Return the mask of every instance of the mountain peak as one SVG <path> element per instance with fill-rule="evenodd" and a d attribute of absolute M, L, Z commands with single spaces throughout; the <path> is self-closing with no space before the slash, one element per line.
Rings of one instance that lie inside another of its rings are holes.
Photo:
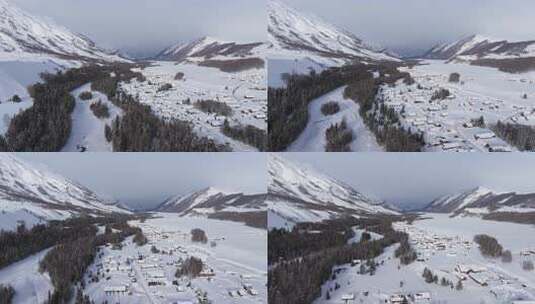
<path fill-rule="evenodd" d="M 0 58 L 4 58 L 21 60 L 28 59 L 33 59 L 45 57 L 52 57 L 56 59 L 67 59 L 79 61 L 124 61 L 124 59 L 109 53 L 103 49 L 97 47 L 93 41 L 82 35 L 73 32 L 62 26 L 58 25 L 52 21 L 32 15 L 9 2 L 4 0 L 0 0 Z"/>
<path fill-rule="evenodd" d="M 324 174 L 290 161 L 276 154 L 271 154 L 268 161 L 268 170 L 270 179 L 268 191 L 271 211 L 282 217 L 295 222 L 306 221 L 316 221 L 338 216 L 365 214 L 397 214 L 397 212 L 384 207 L 380 201 L 369 198 L 348 185 Z"/>
<path fill-rule="evenodd" d="M 372 47 L 364 42 L 353 34 L 323 20 L 315 15 L 303 13 L 278 0 L 270 0 L 268 3 L 268 14 L 269 18 L 268 29 L 269 40 L 275 49 L 277 53 L 284 54 L 285 52 L 297 57 L 321 57 L 324 61 L 326 57 L 337 64 L 346 63 L 353 60 L 368 61 L 399 61 L 399 59 L 388 55 L 382 52 L 377 48 Z"/>

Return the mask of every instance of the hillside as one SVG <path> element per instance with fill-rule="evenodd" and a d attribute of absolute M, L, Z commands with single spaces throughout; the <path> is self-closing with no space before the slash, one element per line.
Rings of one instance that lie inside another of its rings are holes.
<path fill-rule="evenodd" d="M 277 57 L 309 58 L 313 61 L 336 65 L 354 61 L 372 62 L 383 61 L 401 61 L 383 49 L 369 45 L 351 33 L 335 26 L 315 16 L 302 13 L 278 0 L 270 0 L 268 4 L 269 21 L 268 26 L 268 36 L 273 48 L 272 53 Z"/>
<path fill-rule="evenodd" d="M 125 213 L 128 212 L 113 205 L 91 190 L 62 176 L 45 169 L 40 169 L 10 154 L 2 153 L 0 159 L 0 229 L 14 228 L 19 220 L 25 221 L 28 226 L 34 223 L 51 220 L 62 219 L 82 214 L 95 215 L 109 214 L 114 212 Z"/>
<path fill-rule="evenodd" d="M 371 199 L 353 188 L 333 178 L 291 162 L 275 155 L 270 155 L 268 167 L 270 179 L 268 193 L 269 210 L 276 216 L 294 222 L 320 221 L 326 219 L 352 215 L 381 214 L 393 215 L 398 213 L 385 207 L 382 202 Z"/>

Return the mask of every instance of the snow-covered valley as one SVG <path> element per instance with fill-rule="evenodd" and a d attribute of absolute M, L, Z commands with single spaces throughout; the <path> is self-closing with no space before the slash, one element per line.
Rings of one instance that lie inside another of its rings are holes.
<path fill-rule="evenodd" d="M 395 110 L 400 116 L 401 124 L 415 132 L 423 132 L 427 151 L 513 151 L 517 149 L 495 136 L 497 135 L 488 128 L 499 121 L 506 123 L 514 123 L 531 126 L 535 124 L 535 109 L 532 104 L 532 100 L 535 96 L 535 73 L 513 74 L 502 72 L 493 68 L 481 67 L 460 63 L 446 63 L 442 61 L 428 60 L 410 69 L 403 69 L 412 75 L 416 83 L 411 85 L 407 85 L 400 82 L 394 87 L 383 86 L 378 98 L 384 101 L 385 105 Z M 446 89 L 450 92 L 449 96 L 441 100 L 431 100 L 434 93 L 440 89 Z M 452 73 L 460 73 L 460 82 L 450 82 L 449 78 Z M 477 126 L 472 122 L 483 117 L 486 126 Z"/>
<path fill-rule="evenodd" d="M 179 217 L 174 214 L 159 213 L 142 223 L 135 221 L 130 224 L 141 228 L 148 239 L 148 244 L 139 248 L 129 237 L 119 251 L 108 247 L 103 248 L 102 253 L 94 262 L 88 271 L 86 292 L 95 302 L 148 303 L 203 303 L 204 299 L 216 303 L 266 303 L 267 291 L 266 285 L 267 275 L 266 257 L 267 235 L 265 230 L 247 227 L 242 224 L 213 220 L 197 217 Z M 202 275 L 193 279 L 175 277 L 176 270 L 187 257 L 195 257 L 201 259 L 205 265 Z M 209 242 L 205 244 L 191 242 L 190 230 L 199 228 L 205 231 Z M 90 282 L 89 276 L 100 278 L 97 282 Z M 151 252 L 152 245 L 161 252 L 157 253 Z M 109 292 L 114 288 L 126 291 Z"/>
<path fill-rule="evenodd" d="M 87 84 L 70 93 L 75 97 L 76 104 L 72 116 L 72 128 L 70 136 L 62 152 L 113 152 L 112 144 L 105 139 L 105 129 L 106 125 L 111 126 L 112 122 L 117 116 L 121 116 L 123 111 L 108 100 L 107 96 L 99 92 L 91 90 L 91 84 Z M 100 102 L 108 107 L 110 116 L 99 118 L 91 111 L 91 105 L 96 102 Z M 85 92 L 91 92 L 92 98 L 88 100 L 82 100 L 79 95 Z"/>
<path fill-rule="evenodd" d="M 231 126 L 240 125 L 244 126 L 250 125 L 263 130 L 267 130 L 267 101 L 265 69 L 251 69 L 244 71 L 232 73 L 223 72 L 216 68 L 200 66 L 193 63 L 179 63 L 158 61 L 143 69 L 138 70 L 148 79 L 144 82 L 134 80 L 129 83 L 122 83 L 121 88 L 126 92 L 138 98 L 140 103 L 149 105 L 156 114 L 165 120 L 178 119 L 192 123 L 196 132 L 200 135 L 210 138 L 221 144 L 229 144 L 235 151 L 253 151 L 257 149 L 222 134 L 221 127 L 226 119 Z M 194 103 L 199 100 L 212 100 L 225 103 L 232 108 L 232 114 L 227 117 L 221 115 L 206 113 L 194 107 Z M 162 86 L 171 83 L 171 88 L 165 91 L 159 90 Z M 177 77 L 178 73 L 182 73 L 182 77 Z"/>
<path fill-rule="evenodd" d="M 350 144 L 351 151 L 356 152 L 366 151 L 369 152 L 378 152 L 383 151 L 382 147 L 377 143 L 375 136 L 365 125 L 359 113 L 359 104 L 352 100 L 344 98 L 343 94 L 346 87 L 342 87 L 310 102 L 308 106 L 309 119 L 305 129 L 297 139 L 291 144 L 287 150 L 289 152 L 324 152 L 326 145 L 326 132 L 328 128 L 343 121 L 346 122 L 353 135 L 353 140 Z M 339 112 L 332 115 L 326 115 L 322 113 L 322 106 L 331 102 L 336 102 L 340 108 Z"/>
<path fill-rule="evenodd" d="M 535 300 L 535 272 L 523 269 L 523 262 L 528 261 L 535 261 L 533 232 L 533 226 L 485 221 L 474 217 L 452 218 L 447 215 L 426 213 L 422 215 L 422 219 L 409 224 L 402 222 L 395 223 L 394 228 L 409 234 L 410 243 L 418 254 L 417 260 L 409 265 L 402 265 L 394 256 L 394 251 L 400 245 L 393 245 L 374 260 L 379 264 L 374 275 L 360 273 L 359 263 L 355 265 L 340 265 L 336 267 L 336 279 L 328 281 L 323 287 L 324 293 L 329 289 L 331 300 L 317 299 L 314 303 L 339 303 L 350 297 L 354 303 L 401 303 L 402 296 L 406 296 L 409 303 L 511 303 L 515 300 Z M 496 238 L 501 245 L 512 253 L 512 262 L 504 262 L 499 258 L 492 259 L 483 256 L 473 238 L 478 234 L 487 234 Z M 439 283 L 426 283 L 421 274 L 426 267 L 439 277 Z M 440 284 L 443 277 L 449 282 L 446 286 Z M 462 288 L 458 289 L 456 285 L 461 281 Z M 334 288 L 337 283 L 340 288 Z"/>

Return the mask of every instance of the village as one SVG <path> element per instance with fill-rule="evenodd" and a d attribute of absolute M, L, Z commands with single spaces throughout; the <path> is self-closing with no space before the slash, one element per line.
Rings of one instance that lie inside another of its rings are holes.
<path fill-rule="evenodd" d="M 121 84 L 122 89 L 136 98 L 143 104 L 149 105 L 156 114 L 165 119 L 178 119 L 192 123 L 197 133 L 212 139 L 221 144 L 228 143 L 235 151 L 254 151 L 254 148 L 221 134 L 221 128 L 227 119 L 231 126 L 238 125 L 245 126 L 250 125 L 263 130 L 267 130 L 267 89 L 265 69 L 251 69 L 234 73 L 222 72 L 215 68 L 199 66 L 191 63 L 153 62 L 150 66 L 138 70 L 147 78 L 143 83 L 136 80 Z M 200 100 L 210 100 L 225 103 L 232 109 L 232 113 L 226 116 L 213 113 L 206 113 L 195 107 L 194 103 Z"/>
<path fill-rule="evenodd" d="M 152 224 L 138 223 L 148 241 L 144 246 L 138 246 L 130 237 L 119 246 L 109 245 L 101 249 L 94 263 L 86 273 L 85 283 L 85 291 L 95 300 L 99 302 L 108 301 L 108 303 L 218 303 L 265 303 L 265 277 L 235 262 L 224 259 L 219 259 L 214 251 L 220 246 L 224 246 L 227 241 L 226 236 L 211 237 L 207 232 L 208 240 L 206 244 L 192 241 L 191 231 L 185 230 L 165 230 Z M 202 260 L 202 271 L 195 277 L 184 276 L 176 277 L 176 273 L 184 264 L 187 259 L 192 257 Z"/>
<path fill-rule="evenodd" d="M 535 262 L 535 244 L 527 242 L 511 248 L 513 262 L 505 263 L 500 260 L 483 257 L 477 244 L 467 234 L 459 232 L 458 234 L 437 232 L 418 225 L 404 222 L 395 222 L 392 227 L 408 234 L 410 244 L 417 254 L 416 261 L 404 266 L 394 254 L 397 244 L 387 248 L 384 253 L 372 261 L 353 260 L 350 264 L 340 265 L 333 269 L 331 279 L 322 286 L 322 296 L 313 303 L 340 303 L 344 304 L 375 303 L 403 304 L 408 303 L 452 303 L 459 304 L 480 303 L 531 304 L 535 299 L 535 272 L 522 269 L 523 261 Z M 428 270 L 437 278 L 428 282 L 423 274 Z M 446 220 L 439 216 L 440 221 Z"/>
<path fill-rule="evenodd" d="M 498 122 L 528 125 L 535 125 L 535 107 L 533 103 L 535 96 L 535 83 L 532 76 L 512 75 L 493 69 L 477 67 L 465 64 L 458 64 L 429 61 L 423 65 L 404 70 L 410 73 L 416 83 L 408 85 L 400 81 L 394 86 L 382 86 L 377 97 L 389 108 L 397 112 L 402 126 L 414 133 L 423 134 L 426 145 L 425 150 L 432 152 L 436 151 L 465 152 L 479 151 L 488 152 L 509 152 L 517 150 L 497 136 L 490 128 Z M 450 82 L 451 73 L 460 74 L 460 81 Z M 432 98 L 438 92 L 444 92 L 443 96 Z"/>

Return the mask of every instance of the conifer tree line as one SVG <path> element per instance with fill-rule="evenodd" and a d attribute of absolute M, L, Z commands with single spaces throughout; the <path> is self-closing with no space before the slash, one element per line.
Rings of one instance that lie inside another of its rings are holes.
<path fill-rule="evenodd" d="M 389 152 L 414 152 L 421 151 L 423 144 L 422 134 L 412 134 L 410 130 L 406 130 L 400 126 L 397 114 L 393 109 L 389 109 L 377 98 L 380 85 L 390 85 L 401 79 L 407 84 L 414 83 L 414 79 L 408 73 L 399 71 L 396 64 L 381 63 L 374 65 L 357 64 L 327 69 L 318 74 L 314 70 L 307 75 L 285 75 L 285 88 L 268 88 L 268 134 L 269 150 L 274 151 L 284 151 L 302 133 L 308 122 L 308 104 L 314 99 L 345 85 L 344 97 L 352 99 L 360 105 L 360 113 L 365 123 L 375 135 L 379 143 Z M 379 71 L 380 77 L 374 78 L 372 71 Z M 332 109 L 325 109 L 329 114 Z"/>
<path fill-rule="evenodd" d="M 139 227 L 130 227 L 126 221 L 138 218 L 121 215 L 113 215 L 105 217 L 84 217 L 68 219 L 63 221 L 52 221 L 46 224 L 38 224 L 28 230 L 23 224 L 18 227 L 16 231 L 0 231 L 0 269 L 46 249 L 50 249 L 39 263 L 39 271 L 49 275 L 54 289 L 48 296 L 45 304 L 61 304 L 70 303 L 74 299 L 76 304 L 82 304 L 91 303 L 90 299 L 82 293 L 85 285 L 84 275 L 87 269 L 93 262 L 101 247 L 107 244 L 118 246 L 129 236 L 133 235 L 141 240 L 146 239 Z M 0 286 L 0 295 L 14 295 L 14 290 L 8 286 Z M 97 234 L 98 230 L 95 225 L 106 225 L 105 234 Z"/>
<path fill-rule="evenodd" d="M 363 274 L 372 275 L 376 273 L 374 269 L 380 265 L 375 259 L 384 252 L 385 248 L 408 239 L 408 235 L 393 229 L 391 224 L 393 220 L 402 220 L 392 217 L 379 217 L 375 218 L 350 219 L 350 218 L 326 221 L 321 223 L 301 223 L 295 226 L 292 231 L 278 230 L 269 231 L 268 240 L 269 244 L 268 249 L 269 272 L 268 279 L 268 303 L 285 304 L 296 303 L 301 304 L 310 303 L 320 297 L 329 296 L 321 294 L 321 286 L 327 281 L 336 277 L 332 272 L 333 267 L 337 265 L 350 264 L 355 260 L 365 261 L 364 265 L 369 265 L 368 270 L 363 271 Z M 348 240 L 354 236 L 350 228 L 355 226 L 383 235 L 381 239 L 375 240 L 364 237 L 357 243 L 348 244 Z"/>
<path fill-rule="evenodd" d="M 92 90 L 99 91 L 107 95 L 110 100 L 124 111 L 124 116 L 115 118 L 111 126 L 105 127 L 105 138 L 112 143 L 114 151 L 127 152 L 180 152 L 184 151 L 199 152 L 231 151 L 228 146 L 219 144 L 210 139 L 198 136 L 194 131 L 191 123 L 177 119 L 165 120 L 154 114 L 149 106 L 140 104 L 135 97 L 129 95 L 119 89 L 119 82 L 127 82 L 134 78 L 141 82 L 146 81 L 145 77 L 139 72 L 132 72 L 133 67 L 143 67 L 143 64 L 117 64 L 103 66 L 97 65 L 89 65 L 64 71 L 60 71 L 55 74 L 43 73 L 41 77 L 42 81 L 29 87 L 29 92 L 35 103 L 29 108 L 14 116 L 10 123 L 6 136 L 0 136 L 0 151 L 29 152 L 51 152 L 60 151 L 65 145 L 70 135 L 72 127 L 71 115 L 75 105 L 75 98 L 70 94 L 73 90 L 87 83 L 92 83 Z M 97 117 L 106 117 L 108 111 L 103 104 L 97 104 L 91 107 Z M 83 94 L 83 98 L 89 98 L 88 94 Z"/>

